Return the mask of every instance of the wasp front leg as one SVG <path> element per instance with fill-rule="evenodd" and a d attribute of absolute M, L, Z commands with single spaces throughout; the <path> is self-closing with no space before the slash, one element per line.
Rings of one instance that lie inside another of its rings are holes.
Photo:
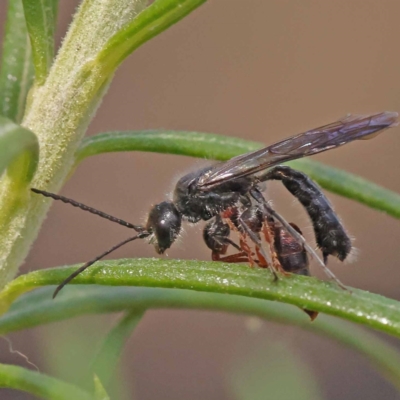
<path fill-rule="evenodd" d="M 221 261 L 231 263 L 249 262 L 249 257 L 247 251 L 251 251 L 246 248 L 244 249 L 229 238 L 231 230 L 229 224 L 223 221 L 223 219 L 218 215 L 206 225 L 203 231 L 203 238 L 208 248 L 210 248 L 212 252 L 212 261 Z M 225 255 L 230 245 L 236 249 L 238 253 L 226 256 Z"/>

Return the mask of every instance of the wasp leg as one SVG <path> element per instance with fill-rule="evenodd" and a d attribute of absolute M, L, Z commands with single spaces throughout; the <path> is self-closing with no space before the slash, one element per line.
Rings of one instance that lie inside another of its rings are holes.
<path fill-rule="evenodd" d="M 272 258 L 271 254 L 265 250 L 258 232 L 253 230 L 252 231 L 253 226 L 247 224 L 245 219 L 242 218 L 243 214 L 238 217 L 237 221 L 240 231 L 244 233 L 254 243 L 256 250 L 256 252 L 260 262 L 260 266 L 265 267 L 269 267 L 274 275 L 274 281 L 277 281 L 279 277 Z"/>
<path fill-rule="evenodd" d="M 345 286 L 333 273 L 326 265 L 321 259 L 311 246 L 307 243 L 303 236 L 298 232 L 278 213 L 272 208 L 264 198 L 261 192 L 257 188 L 253 188 L 250 192 L 254 199 L 261 204 L 265 211 L 266 215 L 269 215 L 281 223 L 286 230 L 299 242 L 304 245 L 304 247 L 309 254 L 314 258 L 330 279 L 334 280 L 341 288 L 347 290 Z"/>
<path fill-rule="evenodd" d="M 206 244 L 212 250 L 212 261 L 222 261 L 230 263 L 249 262 L 253 266 L 255 262 L 251 256 L 251 251 L 249 247 L 244 246 L 244 244 L 238 245 L 229 238 L 230 232 L 229 224 L 224 222 L 222 218 L 218 215 L 206 225 L 203 231 L 203 238 Z M 226 256 L 223 256 L 226 254 L 229 244 L 237 250 L 238 250 L 238 253 Z"/>
<path fill-rule="evenodd" d="M 273 233 L 275 250 L 280 264 L 287 274 L 293 273 L 297 275 L 310 276 L 309 263 L 307 252 L 303 244 L 299 243 L 279 222 L 269 219 L 268 224 L 270 229 Z M 312 321 L 318 316 L 318 312 L 301 308 L 309 316 Z M 301 230 L 294 224 L 290 222 L 290 224 L 298 233 L 302 234 Z"/>
<path fill-rule="evenodd" d="M 249 259 L 246 252 L 243 251 L 238 253 L 226 256 L 221 257 L 219 253 L 215 252 L 212 252 L 212 259 L 213 261 L 217 261 L 229 263 L 236 263 L 249 262 Z"/>

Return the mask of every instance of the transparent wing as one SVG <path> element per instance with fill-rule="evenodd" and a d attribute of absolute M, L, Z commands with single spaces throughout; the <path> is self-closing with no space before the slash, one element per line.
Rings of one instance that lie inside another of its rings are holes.
<path fill-rule="evenodd" d="M 247 153 L 233 158 L 225 162 L 220 163 L 211 168 L 202 176 L 198 179 L 197 188 L 200 190 L 209 190 L 222 183 L 227 181 L 257 173 L 276 164 L 308 156 L 341 146 L 354 140 L 367 139 L 374 137 L 384 129 L 397 125 L 397 120 L 398 114 L 395 112 L 382 112 L 382 113 L 366 116 L 354 115 L 350 115 L 336 122 L 302 133 L 259 150 Z"/>

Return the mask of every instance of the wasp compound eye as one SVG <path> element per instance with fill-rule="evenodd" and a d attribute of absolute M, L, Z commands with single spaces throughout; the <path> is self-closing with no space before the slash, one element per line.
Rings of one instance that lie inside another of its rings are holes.
<path fill-rule="evenodd" d="M 148 216 L 146 227 L 147 231 L 151 232 L 154 236 L 155 240 L 154 242 L 155 248 L 158 254 L 162 254 L 166 249 L 170 248 L 173 243 L 176 239 L 180 232 L 181 228 L 182 217 L 172 202 L 162 202 L 162 203 L 155 205 L 151 210 Z"/>

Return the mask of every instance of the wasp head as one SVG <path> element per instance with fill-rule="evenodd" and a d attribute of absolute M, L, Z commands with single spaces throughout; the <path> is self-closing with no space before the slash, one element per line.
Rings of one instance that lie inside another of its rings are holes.
<path fill-rule="evenodd" d="M 150 211 L 146 226 L 146 230 L 154 235 L 154 239 L 153 243 L 158 254 L 163 254 L 173 243 L 179 235 L 181 228 L 182 217 L 172 202 L 163 202 L 154 206 Z"/>

